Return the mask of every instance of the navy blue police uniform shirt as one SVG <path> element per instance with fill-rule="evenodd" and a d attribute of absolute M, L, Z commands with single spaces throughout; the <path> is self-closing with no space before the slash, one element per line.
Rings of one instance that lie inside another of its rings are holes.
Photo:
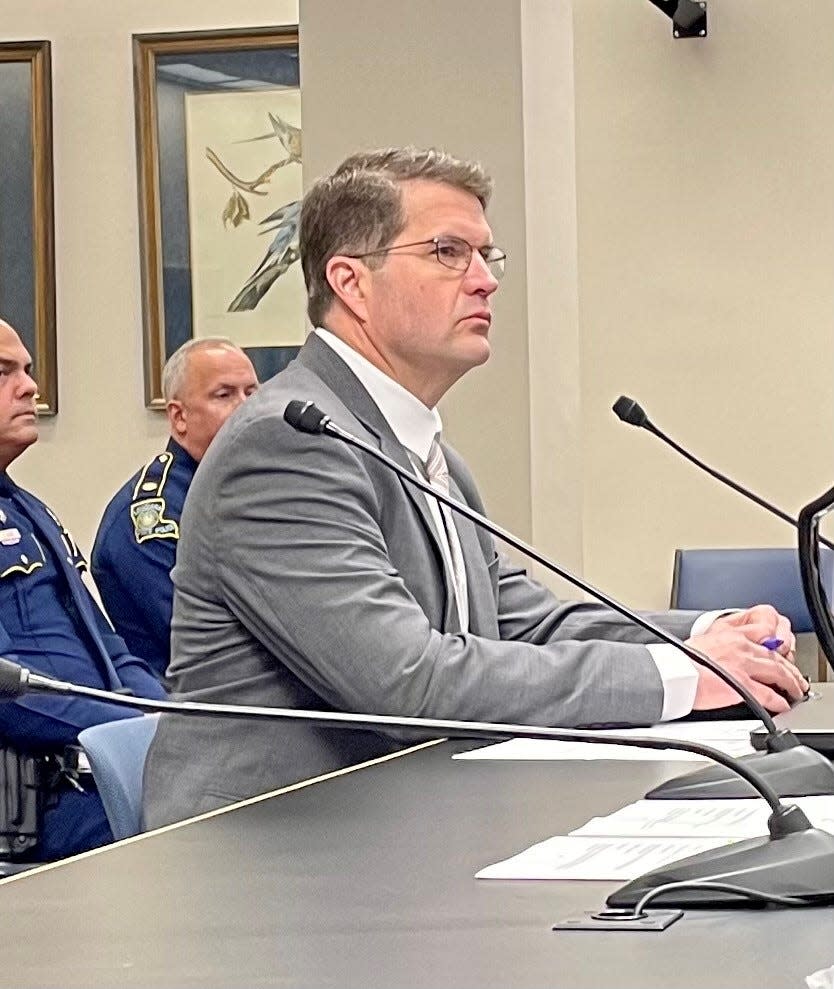
<path fill-rule="evenodd" d="M 91 560 L 92 573 L 111 621 L 132 652 L 145 658 L 160 678 L 164 676 L 170 659 L 170 630 L 172 614 L 173 588 L 170 576 L 175 560 L 181 514 L 186 495 L 197 467 L 197 461 L 172 439 L 163 453 L 156 456 L 118 491 L 106 508 L 95 540 Z"/>
<path fill-rule="evenodd" d="M 39 673 L 95 688 L 115 690 L 130 688 L 135 695 L 163 699 L 166 693 L 143 660 L 131 654 L 123 640 L 116 635 L 81 578 L 87 564 L 70 535 L 57 518 L 42 502 L 15 484 L 6 474 L 0 474 L 0 654 Z M 89 699 L 28 695 L 0 706 L 0 737 L 27 752 L 51 751 L 76 742 L 79 731 L 92 725 L 139 714 L 121 706 Z"/>

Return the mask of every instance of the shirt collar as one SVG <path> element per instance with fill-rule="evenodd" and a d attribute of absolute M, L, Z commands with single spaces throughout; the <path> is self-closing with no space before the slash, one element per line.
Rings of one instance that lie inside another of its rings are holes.
<path fill-rule="evenodd" d="M 166 446 L 166 451 L 174 454 L 174 459 L 188 467 L 192 473 L 196 470 L 198 463 L 173 437 L 169 437 L 169 440 Z"/>
<path fill-rule="evenodd" d="M 314 333 L 335 352 L 357 377 L 385 418 L 399 442 L 425 465 L 432 442 L 442 431 L 441 417 L 436 407 L 429 409 L 417 398 L 395 380 L 387 375 L 337 336 L 324 328 L 318 327 Z"/>

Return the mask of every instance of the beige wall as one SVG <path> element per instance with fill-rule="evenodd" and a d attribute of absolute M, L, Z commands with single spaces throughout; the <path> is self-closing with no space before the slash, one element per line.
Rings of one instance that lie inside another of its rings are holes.
<path fill-rule="evenodd" d="M 672 41 L 669 22 L 645 0 L 394 0 L 301 0 L 303 106 L 307 181 L 357 147 L 402 142 L 439 145 L 486 161 L 498 184 L 491 216 L 496 238 L 510 253 L 510 266 L 496 305 L 493 360 L 459 384 L 442 406 L 448 433 L 476 469 L 492 515 L 632 602 L 660 606 L 668 593 L 672 549 L 677 545 L 790 543 L 790 533 L 671 457 L 649 437 L 616 423 L 609 406 L 621 391 L 640 397 L 660 426 L 790 510 L 829 485 L 833 426 L 834 146 L 831 135 L 834 71 L 827 41 L 834 32 L 834 9 L 797 0 L 709 0 L 710 37 L 704 41 Z M 300 17 L 291 0 L 116 3 L 0 0 L 0 32 L 4 40 L 47 37 L 53 41 L 56 220 L 61 411 L 14 473 L 58 508 L 87 549 L 108 495 L 165 439 L 165 420 L 143 408 L 140 300 L 130 39 L 132 32 L 293 23 Z"/>
<path fill-rule="evenodd" d="M 547 555 L 577 573 L 584 571 L 582 486 L 583 450 L 581 431 L 581 397 L 576 199 L 577 195 L 572 4 L 569 0 L 523 0 L 521 6 L 523 83 L 524 181 L 527 224 L 526 248 L 531 459 L 530 484 L 533 543 Z M 537 567 L 532 570 L 559 593 L 575 597 L 577 590 Z"/>

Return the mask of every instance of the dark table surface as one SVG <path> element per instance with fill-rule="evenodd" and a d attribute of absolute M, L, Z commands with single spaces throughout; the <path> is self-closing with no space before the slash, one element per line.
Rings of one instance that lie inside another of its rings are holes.
<path fill-rule="evenodd" d="M 739 987 L 785 989 L 804 986 L 804 975 L 834 963 L 834 909 L 690 911 L 663 933 L 551 932 L 554 920 L 599 907 L 616 883 L 475 881 L 476 870 L 636 799 L 657 782 L 685 768 L 682 764 L 623 762 L 452 762 L 450 743 L 442 743 L 193 823 L 136 839 L 0 884 L 4 930 L 0 984 L 21 987 L 131 986 L 531 987 Z"/>

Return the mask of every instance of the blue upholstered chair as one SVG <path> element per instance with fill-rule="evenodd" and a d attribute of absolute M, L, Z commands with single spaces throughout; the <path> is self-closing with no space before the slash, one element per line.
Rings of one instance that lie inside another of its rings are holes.
<path fill-rule="evenodd" d="M 91 726 L 79 733 L 79 741 L 85 750 L 115 840 L 141 833 L 142 781 L 146 757 L 158 724 L 159 715 L 147 715 Z"/>
<path fill-rule="evenodd" d="M 675 555 L 671 600 L 672 608 L 706 611 L 727 607 L 746 608 L 758 603 L 771 603 L 790 620 L 794 631 L 800 634 L 815 631 L 806 603 L 801 580 L 797 550 L 793 548 L 747 548 L 743 549 L 677 549 Z M 820 567 L 829 602 L 834 596 L 834 550 L 821 546 Z M 818 656 L 819 680 L 827 679 L 827 663 L 821 651 Z"/>

